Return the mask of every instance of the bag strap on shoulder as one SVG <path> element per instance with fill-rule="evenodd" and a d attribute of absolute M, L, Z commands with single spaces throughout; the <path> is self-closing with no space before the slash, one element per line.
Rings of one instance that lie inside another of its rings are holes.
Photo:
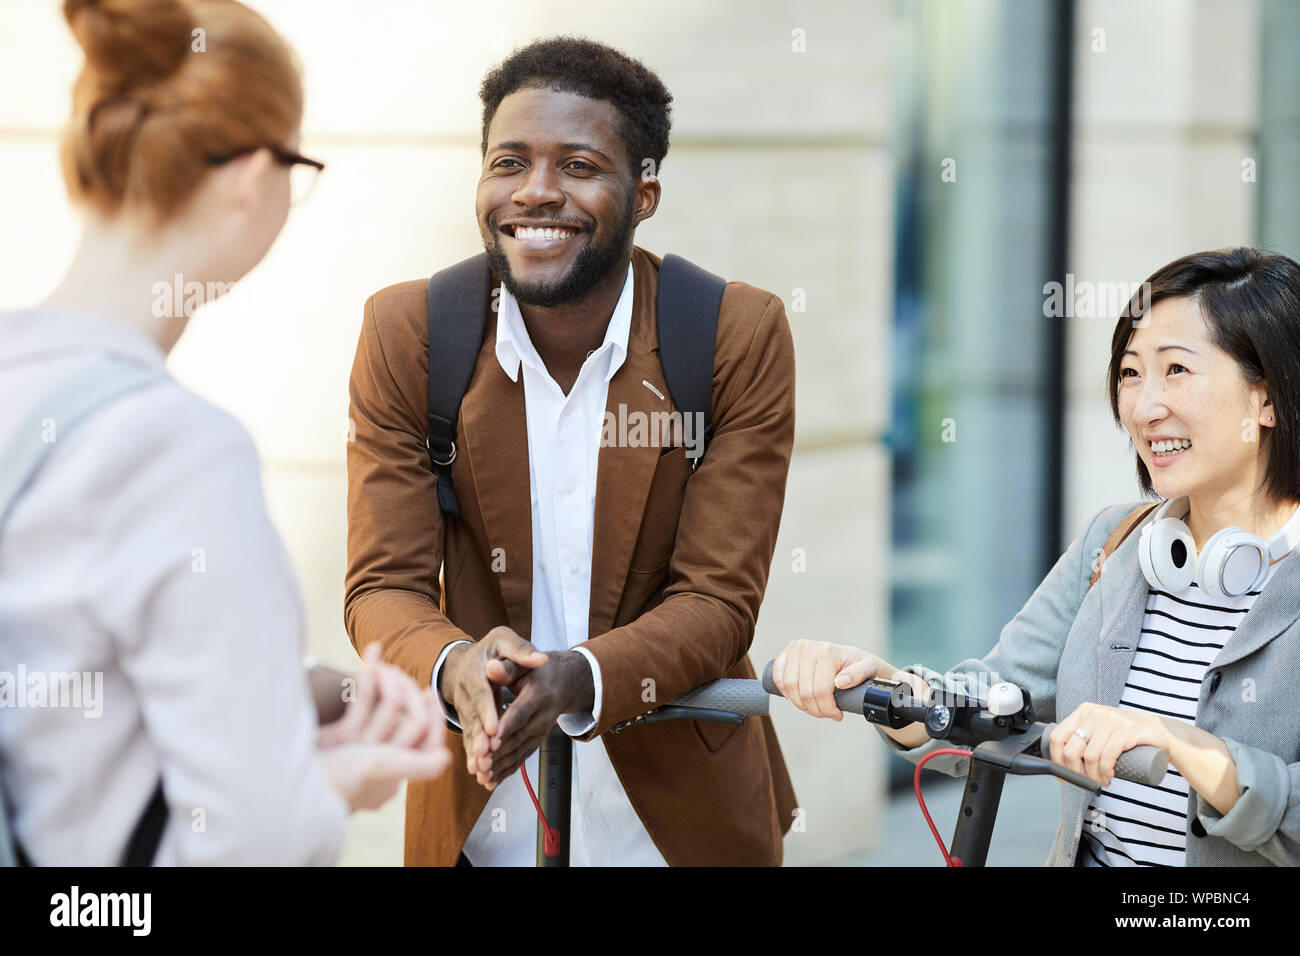
<path fill-rule="evenodd" d="M 460 515 L 459 505 L 452 483 L 451 465 L 457 454 L 455 438 L 460 405 L 469 385 L 483 339 L 483 323 L 489 294 L 490 274 L 486 253 L 481 253 L 432 275 L 429 281 L 427 298 L 428 350 L 428 431 L 426 439 L 432 469 L 437 477 L 437 493 L 440 510 L 445 514 Z"/>
<path fill-rule="evenodd" d="M 63 384 L 38 406 L 32 418 L 21 427 L 0 463 L 0 529 L 13 506 L 48 455 L 70 428 L 119 397 L 167 379 L 165 370 L 107 358 L 86 372 Z M 149 866 L 156 854 L 168 816 L 160 779 L 128 842 L 122 866 Z M 0 866 L 30 865 L 30 860 L 12 832 L 10 818 L 2 795 L 0 795 Z M 45 441 L 46 420 L 54 422 L 56 441 Z"/>
<path fill-rule="evenodd" d="M 1112 553 L 1118 548 L 1127 537 L 1160 503 L 1156 502 L 1152 504 L 1144 504 L 1135 509 L 1123 518 L 1112 532 L 1103 546 L 1102 551 L 1096 563 L 1089 582 L 1089 590 L 1099 580 L 1105 562 Z"/>
<path fill-rule="evenodd" d="M 57 445 L 57 439 L 80 421 L 121 395 L 163 380 L 167 376 L 163 370 L 106 358 L 102 363 L 97 363 L 85 374 L 63 384 L 38 406 L 32 419 L 22 426 L 0 462 L 0 528 L 14 504 L 46 457 Z M 56 441 L 45 441 L 47 419 L 54 423 Z"/>
<path fill-rule="evenodd" d="M 689 436 L 696 423 L 702 423 L 702 440 L 687 450 L 692 459 L 692 470 L 698 468 L 713 434 L 712 416 L 713 368 L 718 318 L 726 280 L 674 254 L 663 257 L 659 273 L 656 312 L 659 353 L 667 386 L 677 408 L 682 415 L 685 432 Z"/>

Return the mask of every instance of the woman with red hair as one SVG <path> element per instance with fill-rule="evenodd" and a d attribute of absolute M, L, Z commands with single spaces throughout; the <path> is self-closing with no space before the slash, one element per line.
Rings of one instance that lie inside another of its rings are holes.
<path fill-rule="evenodd" d="M 0 722 L 0 782 L 19 854 L 40 865 L 327 863 L 337 858 L 351 809 L 377 806 L 394 794 L 401 780 L 435 777 L 448 761 L 436 700 L 400 670 L 370 659 L 343 718 L 318 732 L 300 661 L 304 614 L 294 572 L 266 513 L 255 446 L 237 420 L 177 384 L 163 365 L 194 307 L 222 293 L 263 259 L 286 220 L 297 174 L 313 175 L 323 166 L 296 153 L 304 95 L 293 53 L 263 18 L 235 0 L 65 0 L 64 14 L 86 57 L 62 144 L 62 166 L 70 196 L 86 214 L 85 234 L 65 277 L 43 305 L 0 317 L 0 448 L 0 608 L 0 659 L 25 675 L 20 702 Z M 82 678 L 68 700 L 28 692 L 69 674 Z M 178 275 L 189 298 L 165 295 Z"/>

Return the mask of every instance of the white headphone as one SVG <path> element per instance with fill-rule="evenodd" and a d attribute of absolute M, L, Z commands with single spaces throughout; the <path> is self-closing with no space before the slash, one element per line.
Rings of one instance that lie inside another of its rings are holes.
<path fill-rule="evenodd" d="M 1155 520 L 1143 527 L 1138 545 L 1140 566 L 1150 587 L 1178 594 L 1189 589 L 1193 580 L 1208 597 L 1219 599 L 1235 598 L 1257 589 L 1264 582 L 1271 562 L 1286 556 L 1300 543 L 1300 508 L 1267 543 L 1255 535 L 1235 526 L 1222 529 L 1212 536 L 1198 557 L 1193 536 L 1182 519 L 1190 509 L 1189 498 L 1168 499 L 1156 513 Z M 1167 517 L 1173 505 L 1183 505 L 1180 517 Z"/>

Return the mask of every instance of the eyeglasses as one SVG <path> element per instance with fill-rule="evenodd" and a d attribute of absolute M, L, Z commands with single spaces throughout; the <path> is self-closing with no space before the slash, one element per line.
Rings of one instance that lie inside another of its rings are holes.
<path fill-rule="evenodd" d="M 291 204 L 297 205 L 306 199 L 312 190 L 321 172 L 325 167 L 324 163 L 305 157 L 298 153 L 271 146 L 251 146 L 223 154 L 207 156 L 208 163 L 215 166 L 222 165 L 240 157 L 264 148 L 269 150 L 277 162 L 290 168 Z"/>

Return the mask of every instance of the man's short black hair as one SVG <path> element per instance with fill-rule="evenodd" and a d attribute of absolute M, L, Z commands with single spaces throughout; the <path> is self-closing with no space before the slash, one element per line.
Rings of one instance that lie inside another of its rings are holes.
<path fill-rule="evenodd" d="M 657 174 L 669 147 L 671 95 L 657 75 L 636 60 L 607 45 L 579 37 L 559 36 L 533 42 L 515 51 L 485 76 L 479 92 L 483 105 L 481 154 L 487 151 L 489 125 L 504 97 L 518 90 L 528 88 L 547 88 L 611 102 L 621 117 L 620 133 L 635 174 L 640 176 L 644 159 L 653 160 L 652 176 Z"/>

